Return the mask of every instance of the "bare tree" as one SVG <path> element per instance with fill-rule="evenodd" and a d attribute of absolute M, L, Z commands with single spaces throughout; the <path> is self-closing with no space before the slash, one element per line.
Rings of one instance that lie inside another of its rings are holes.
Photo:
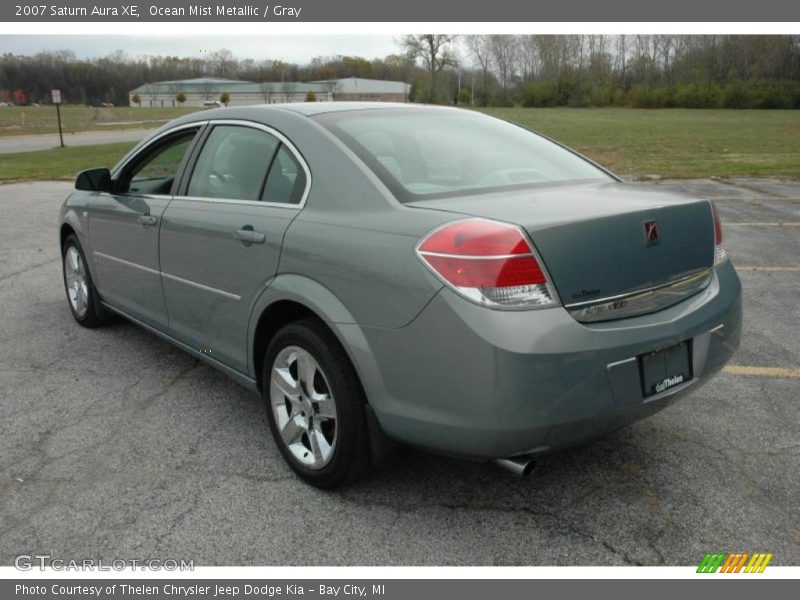
<path fill-rule="evenodd" d="M 444 68 L 457 66 L 457 60 L 451 46 L 456 36 L 441 34 L 424 34 L 420 35 L 408 35 L 403 38 L 402 45 L 406 53 L 410 57 L 421 60 L 430 77 L 430 88 L 427 100 L 433 103 L 436 99 L 436 82 L 437 76 Z"/>
<path fill-rule="evenodd" d="M 512 83 L 516 75 L 516 71 L 518 54 L 518 49 L 515 37 L 506 35 L 491 35 L 489 38 L 489 45 L 492 61 L 496 68 L 499 82 L 503 90 L 507 90 Z"/>
<path fill-rule="evenodd" d="M 627 73 L 627 54 L 628 50 L 627 43 L 627 38 L 625 34 L 617 35 L 615 47 L 615 60 L 614 69 L 615 75 L 624 89 L 627 88 L 627 83 L 626 79 Z"/>
<path fill-rule="evenodd" d="M 481 71 L 481 83 L 480 104 L 485 105 L 488 101 L 488 73 L 491 66 L 491 62 L 490 40 L 488 35 L 471 35 L 466 37 L 466 44 L 467 48 L 474 58 Z"/>
<path fill-rule="evenodd" d="M 659 46 L 659 50 L 661 57 L 661 67 L 664 78 L 669 82 L 671 75 L 671 68 L 676 48 L 675 40 L 677 36 L 669 35 L 659 35 L 658 38 L 660 39 Z"/>
<path fill-rule="evenodd" d="M 210 54 L 207 60 L 208 69 L 210 75 L 218 77 L 233 78 L 237 75 L 237 70 L 238 64 L 234 56 L 230 50 L 223 48 Z"/>
<path fill-rule="evenodd" d="M 537 59 L 536 48 L 534 42 L 534 36 L 530 35 L 519 35 L 517 40 L 519 67 L 519 72 L 522 79 L 526 81 L 535 79 L 536 75 L 536 65 Z"/>

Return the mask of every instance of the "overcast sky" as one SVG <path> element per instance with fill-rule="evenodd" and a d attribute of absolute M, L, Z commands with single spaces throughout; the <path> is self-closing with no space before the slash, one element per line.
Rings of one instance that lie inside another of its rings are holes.
<path fill-rule="evenodd" d="M 145 55 L 175 55 L 183 57 L 202 56 L 221 48 L 228 48 L 237 58 L 274 59 L 301 64 L 308 63 L 313 57 L 323 55 L 354 55 L 370 59 L 398 52 L 398 47 L 393 36 L 383 35 L 271 35 L 249 36 L 165 36 L 41 35 L 0 35 L 0 52 L 29 55 L 48 50 L 71 50 L 80 58 L 101 57 L 120 50 L 134 57 Z"/>

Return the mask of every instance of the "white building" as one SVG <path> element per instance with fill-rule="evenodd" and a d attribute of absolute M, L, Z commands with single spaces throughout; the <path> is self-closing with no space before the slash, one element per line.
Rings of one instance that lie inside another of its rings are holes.
<path fill-rule="evenodd" d="M 316 101 L 356 100 L 404 102 L 408 100 L 411 85 L 403 82 L 352 78 L 305 82 L 255 82 L 206 77 L 194 79 L 148 83 L 128 92 L 130 106 L 153 107 L 178 106 L 177 94 L 185 95 L 184 106 L 202 106 L 221 101 L 222 95 L 227 93 L 229 97 L 228 106 L 234 106 L 307 101 L 311 92 Z M 136 96 L 140 102 L 133 102 Z"/>

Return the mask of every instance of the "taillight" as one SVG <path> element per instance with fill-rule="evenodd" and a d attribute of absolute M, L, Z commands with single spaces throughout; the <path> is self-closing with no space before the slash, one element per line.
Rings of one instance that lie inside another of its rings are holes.
<path fill-rule="evenodd" d="M 719 218 L 717 210 L 713 201 L 710 201 L 714 225 L 715 244 L 714 265 L 715 267 L 723 263 L 727 258 L 727 253 L 722 245 L 723 235 L 720 218 Z"/>
<path fill-rule="evenodd" d="M 420 257 L 442 280 L 468 299 L 481 304 L 494 307 L 542 307 L 556 304 L 555 296 L 533 249 L 520 229 L 513 225 L 482 219 L 469 219 L 447 225 L 432 232 L 419 244 L 417 251 Z"/>

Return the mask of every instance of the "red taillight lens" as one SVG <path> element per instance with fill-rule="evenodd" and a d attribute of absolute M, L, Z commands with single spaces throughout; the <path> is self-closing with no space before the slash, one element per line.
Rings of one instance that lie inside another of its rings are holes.
<path fill-rule="evenodd" d="M 715 245 L 719 245 L 722 244 L 723 238 L 723 234 L 721 224 L 715 204 L 711 202 L 712 211 L 714 223 L 715 231 Z"/>
<path fill-rule="evenodd" d="M 530 254 L 531 250 L 521 233 L 514 227 L 483 220 L 468 220 L 453 224 L 438 230 L 429 235 L 420 246 L 418 251 L 425 252 L 466 256 L 491 256 L 521 254 Z"/>
<path fill-rule="evenodd" d="M 499 307 L 536 306 L 553 305 L 555 301 L 546 277 L 532 248 L 521 231 L 515 226 L 483 219 L 469 219 L 446 226 L 433 232 L 421 242 L 418 248 L 419 256 L 439 277 L 467 298 L 482 304 Z"/>
<path fill-rule="evenodd" d="M 479 288 L 486 287 L 503 287 L 536 284 L 542 284 L 546 281 L 537 262 L 534 258 L 526 256 L 515 258 L 491 258 L 480 260 L 452 256 L 422 255 L 425 261 L 448 282 L 457 287 Z"/>
<path fill-rule="evenodd" d="M 723 235 L 721 223 L 715 204 L 711 201 L 711 206 L 714 225 L 715 244 L 714 265 L 715 267 L 723 263 L 727 258 L 727 254 L 722 245 Z"/>

